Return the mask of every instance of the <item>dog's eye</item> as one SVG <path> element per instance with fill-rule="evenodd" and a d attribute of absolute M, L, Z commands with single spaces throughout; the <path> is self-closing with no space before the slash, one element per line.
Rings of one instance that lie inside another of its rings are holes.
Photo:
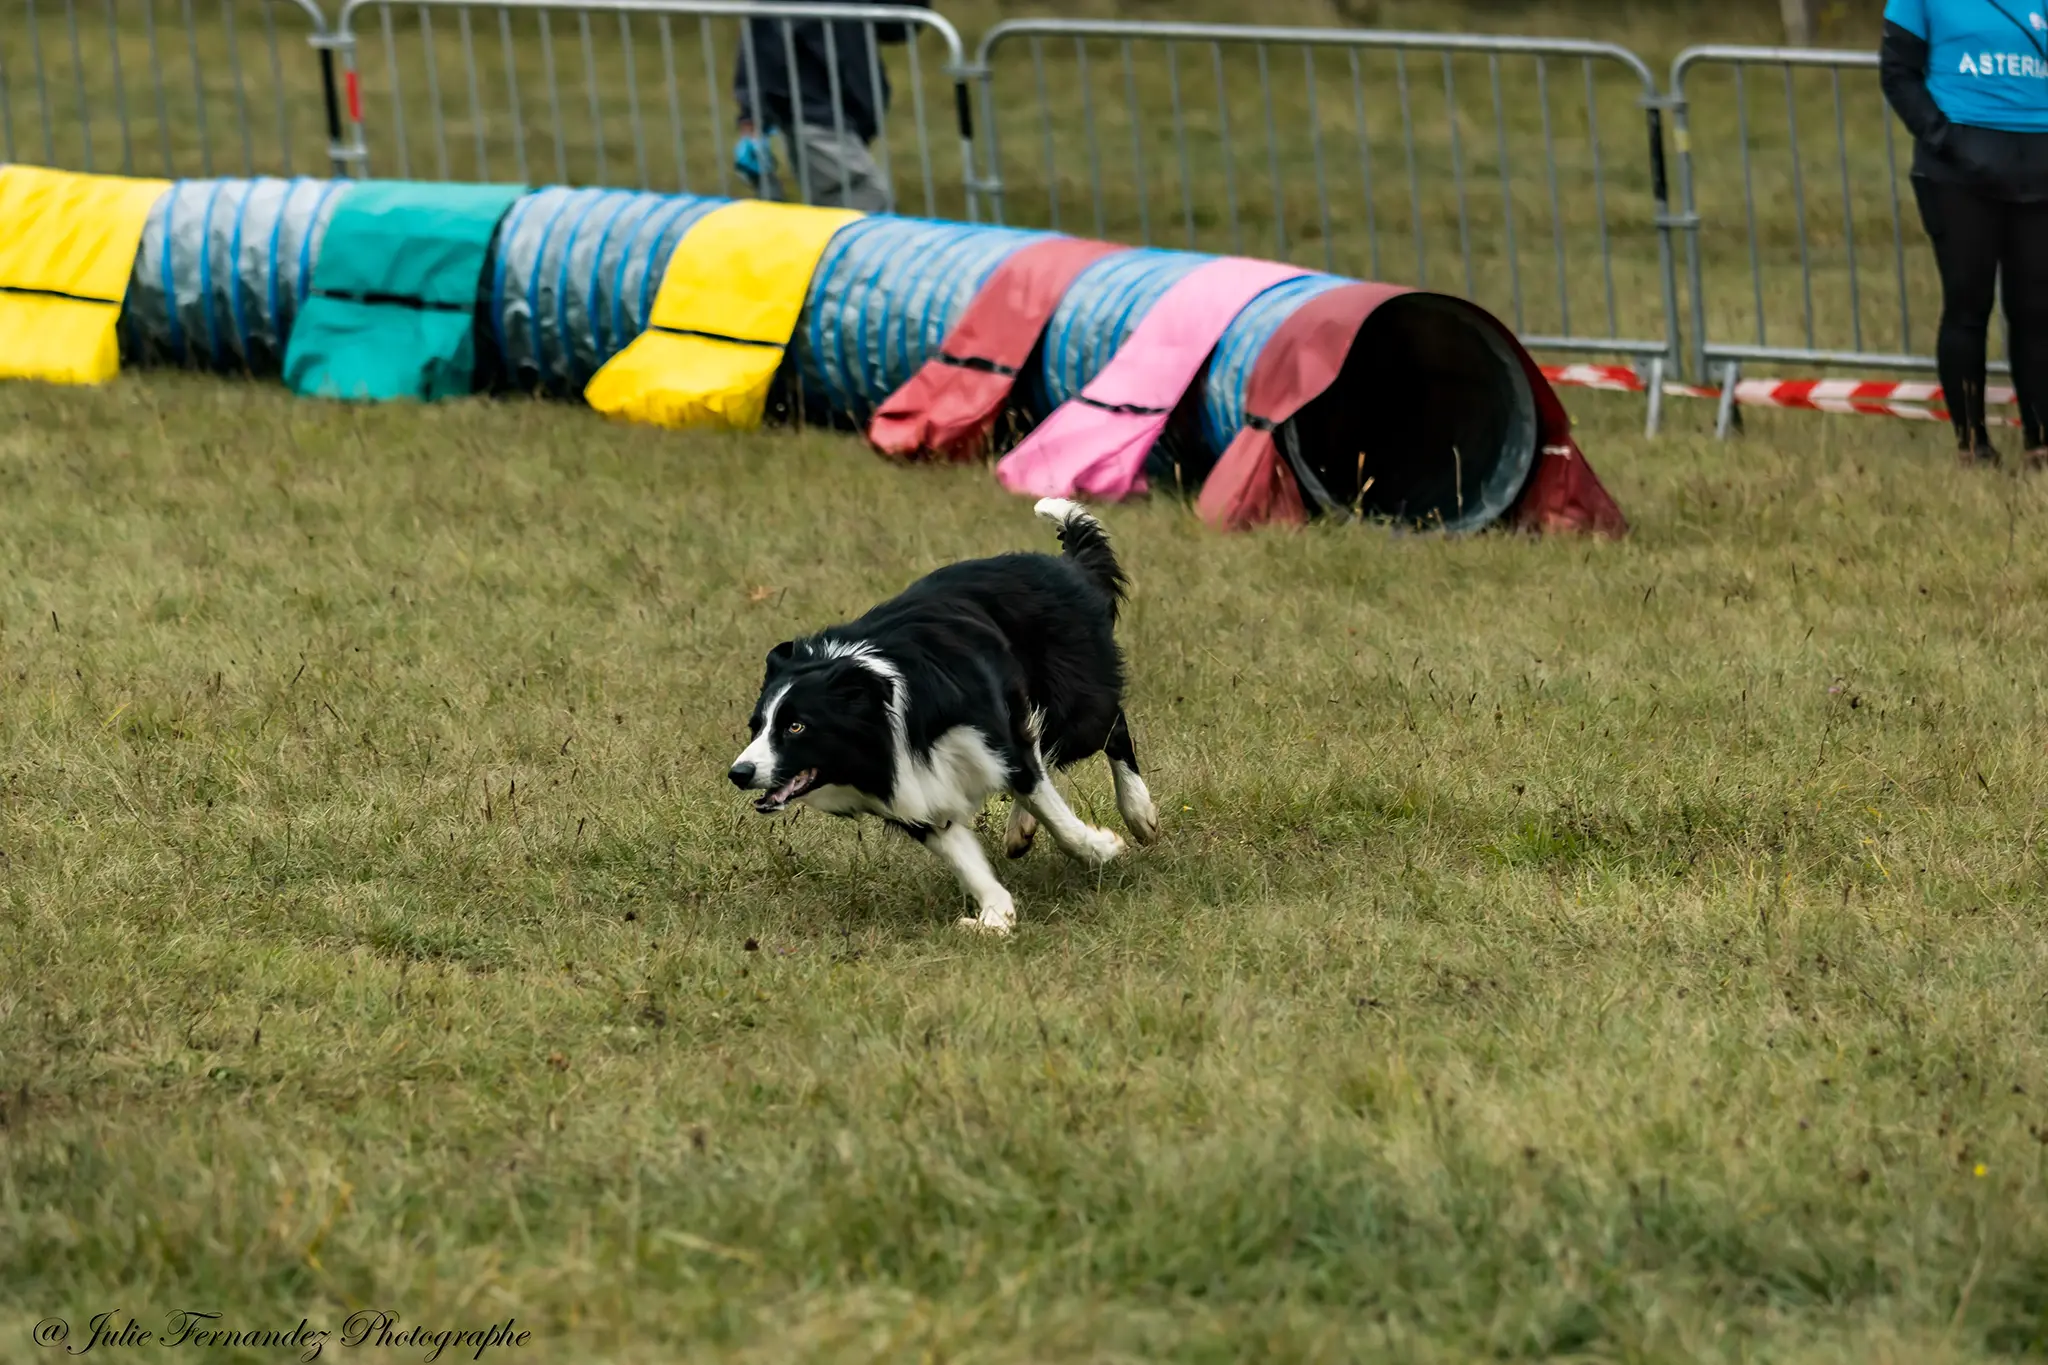
<path fill-rule="evenodd" d="M 792 721 L 786 726 L 786 734 L 793 736 L 802 734 L 806 728 L 803 722 L 799 721 Z"/>

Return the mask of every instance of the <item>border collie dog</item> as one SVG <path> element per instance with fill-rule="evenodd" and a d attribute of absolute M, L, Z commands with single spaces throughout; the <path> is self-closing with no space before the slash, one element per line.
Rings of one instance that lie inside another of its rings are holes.
<path fill-rule="evenodd" d="M 1049 773 L 1100 752 L 1110 761 L 1118 808 L 1133 837 L 1148 844 L 1159 834 L 1156 809 L 1142 778 L 1121 701 L 1124 668 L 1113 630 L 1127 583 L 1100 522 L 1071 501 L 1045 498 L 1035 512 L 1058 526 L 1063 554 L 1018 553 L 942 567 L 856 620 L 777 645 L 768 655 L 762 690 L 749 722 L 752 739 L 733 764 L 728 778 L 743 791 L 761 792 L 754 808 L 769 815 L 797 802 L 842 818 L 873 814 L 923 844 L 951 867 L 979 910 L 961 924 L 1004 935 L 1016 921 L 1012 897 L 998 881 L 972 830 L 988 797 L 1006 791 L 1015 797 L 1003 841 L 1011 858 L 1027 853 L 1041 824 L 1066 853 L 1090 865 L 1101 865 L 1125 852 L 1121 837 L 1080 821 L 1055 788 Z"/>

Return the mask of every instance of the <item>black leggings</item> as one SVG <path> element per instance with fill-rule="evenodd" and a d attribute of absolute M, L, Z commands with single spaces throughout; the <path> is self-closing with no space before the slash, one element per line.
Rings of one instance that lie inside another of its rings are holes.
<path fill-rule="evenodd" d="M 2029 449 L 2048 446 L 2048 202 L 2014 203 L 1988 197 L 1971 187 L 1916 178 L 1913 183 L 1925 226 L 1932 240 L 1943 287 L 1943 305 L 1937 347 L 1939 375 L 1960 442 L 1985 441 L 1986 338 L 2001 273 L 2014 379 L 2020 404 L 2025 443 Z"/>

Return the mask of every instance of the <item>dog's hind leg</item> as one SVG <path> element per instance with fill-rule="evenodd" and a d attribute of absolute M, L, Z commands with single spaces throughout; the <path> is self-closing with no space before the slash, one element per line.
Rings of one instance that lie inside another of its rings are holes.
<path fill-rule="evenodd" d="M 1125 852 L 1124 841 L 1111 831 L 1090 826 L 1075 815 L 1049 778 L 1041 747 L 1044 713 L 1030 706 L 1020 687 L 1006 698 L 1011 716 L 1010 753 L 1005 756 L 1010 766 L 1013 797 L 1026 816 L 1043 825 L 1064 853 L 1094 867 L 1108 862 Z"/>
<path fill-rule="evenodd" d="M 1135 839 L 1142 844 L 1152 844 L 1159 836 L 1159 822 L 1156 806 L 1140 773 L 1127 719 L 1119 709 L 1102 750 L 1111 766 L 1117 804 L 1124 821 Z"/>
<path fill-rule="evenodd" d="M 1015 921 L 1014 901 L 997 879 L 969 824 L 956 822 L 930 831 L 923 836 L 922 843 L 951 867 L 963 887 L 976 902 L 978 914 L 958 921 L 963 926 L 1003 935 L 1010 933 Z"/>
<path fill-rule="evenodd" d="M 1004 835 L 1004 847 L 1007 857 L 1014 859 L 1024 857 L 1032 848 L 1038 828 L 1038 821 L 1020 798 L 1013 799 Z"/>

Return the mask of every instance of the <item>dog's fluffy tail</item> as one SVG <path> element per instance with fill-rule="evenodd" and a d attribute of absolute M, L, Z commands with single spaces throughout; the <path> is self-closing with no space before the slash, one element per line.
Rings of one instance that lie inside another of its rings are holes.
<path fill-rule="evenodd" d="M 1064 498 L 1043 498 L 1036 503 L 1035 513 L 1058 526 L 1064 557 L 1074 562 L 1108 598 L 1113 619 L 1119 605 L 1127 596 L 1128 580 L 1117 559 L 1106 532 L 1099 521 L 1082 506 Z"/>

